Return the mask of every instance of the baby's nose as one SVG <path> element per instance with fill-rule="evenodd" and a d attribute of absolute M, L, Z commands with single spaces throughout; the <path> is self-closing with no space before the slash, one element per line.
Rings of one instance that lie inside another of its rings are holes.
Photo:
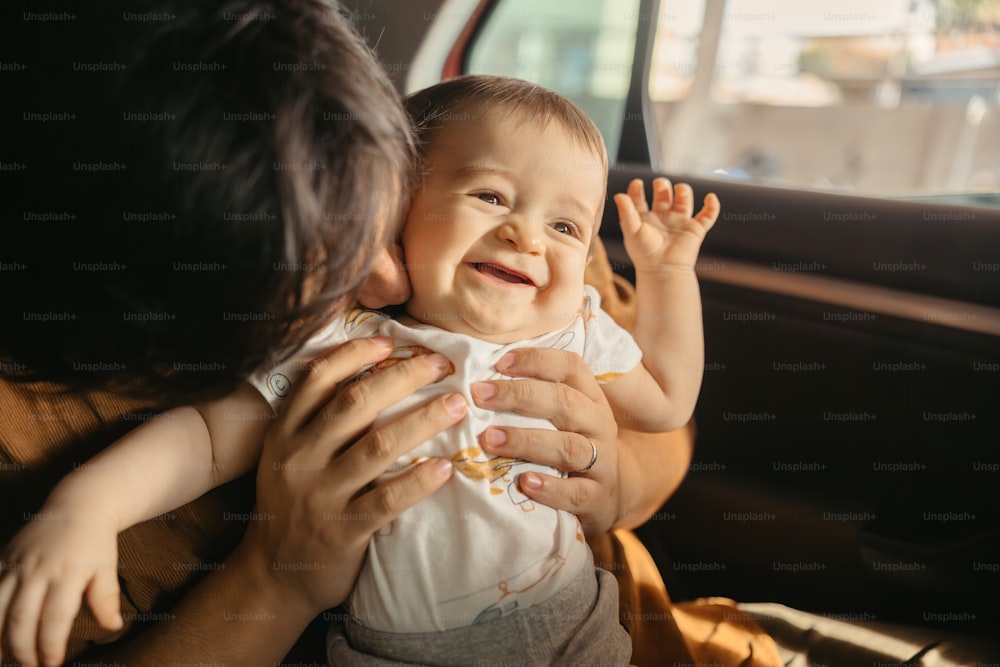
<path fill-rule="evenodd" d="M 501 240 L 510 245 L 519 252 L 535 255 L 545 255 L 545 243 L 538 225 L 522 221 L 513 221 L 502 224 L 498 229 L 498 236 Z"/>

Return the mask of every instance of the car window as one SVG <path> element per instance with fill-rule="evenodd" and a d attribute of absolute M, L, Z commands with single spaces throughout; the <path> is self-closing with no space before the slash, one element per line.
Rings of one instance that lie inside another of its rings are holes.
<path fill-rule="evenodd" d="M 636 30 L 639 19 L 639 0 L 500 0 L 495 6 L 471 46 L 464 69 L 468 73 L 512 76 L 532 81 L 569 97 L 592 117 L 602 132 L 610 156 L 617 154 L 634 56 Z"/>
<path fill-rule="evenodd" d="M 764 0 L 661 0 L 649 60 L 648 97 L 655 168 L 670 173 L 716 177 L 784 187 L 829 190 L 882 197 L 931 199 L 979 206 L 1000 204 L 1000 29 L 1000 4 L 995 0 L 815 0 L 807 2 Z M 569 96 L 594 117 L 605 136 L 611 156 L 616 155 L 631 70 L 637 25 L 643 21 L 637 0 L 551 0 L 499 0 L 472 43 L 464 71 L 513 75 L 532 80 Z"/>
<path fill-rule="evenodd" d="M 832 189 L 881 196 L 1000 191 L 1000 5 L 994 0 L 935 2 L 928 0 L 816 0 L 806 3 L 765 0 L 665 0 L 661 5 L 650 70 L 649 92 L 654 104 L 662 169 L 700 174 L 712 174 L 785 186 Z"/>

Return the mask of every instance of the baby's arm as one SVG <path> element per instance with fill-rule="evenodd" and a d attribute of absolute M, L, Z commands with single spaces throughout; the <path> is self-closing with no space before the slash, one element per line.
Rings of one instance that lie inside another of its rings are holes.
<path fill-rule="evenodd" d="M 603 386 L 620 425 L 635 430 L 658 432 L 680 428 L 690 419 L 700 390 L 704 361 L 704 348 L 700 294 L 694 267 L 702 241 L 718 217 L 721 205 L 713 193 L 705 198 L 704 207 L 695 216 L 693 191 L 686 183 L 672 188 L 666 177 L 653 180 L 653 209 L 647 207 L 642 180 L 630 182 L 627 193 L 615 195 L 625 246 L 636 272 L 637 313 L 633 334 L 643 353 L 643 365 Z"/>
<path fill-rule="evenodd" d="M 171 410 L 134 430 L 70 473 L 56 486 L 37 515 L 11 540 L 2 557 L 6 568 L 0 581 L 0 637 L 7 636 L 12 645 L 37 645 L 45 664 L 61 664 L 67 639 L 83 593 L 98 622 L 113 630 L 122 626 L 117 575 L 117 533 L 186 503 L 253 468 L 259 456 L 263 435 L 274 413 L 257 391 L 246 384 L 232 394 L 216 402 Z"/>
<path fill-rule="evenodd" d="M 187 406 L 168 411 L 130 432 L 71 473 L 56 486 L 46 502 L 46 508 L 56 505 L 95 512 L 112 522 L 117 532 L 190 502 L 210 490 L 241 475 L 251 469 L 258 459 L 263 435 L 273 416 L 272 410 L 258 392 L 248 385 L 242 385 L 238 390 L 220 400 L 196 406 Z"/>

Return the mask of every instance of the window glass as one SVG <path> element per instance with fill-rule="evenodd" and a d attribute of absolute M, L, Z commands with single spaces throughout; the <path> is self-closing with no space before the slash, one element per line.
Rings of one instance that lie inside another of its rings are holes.
<path fill-rule="evenodd" d="M 656 101 L 672 101 L 686 98 L 693 84 L 696 65 L 698 61 L 697 55 L 705 8 L 705 0 L 692 0 L 688 2 L 663 3 L 654 40 L 650 83 L 650 97 Z"/>
<path fill-rule="evenodd" d="M 709 174 L 787 186 L 826 188 L 887 196 L 1000 191 L 1000 2 L 996 0 L 812 0 L 808 2 L 764 0 L 662 0 L 648 85 L 654 107 L 662 170 L 695 174 Z"/>
<path fill-rule="evenodd" d="M 495 7 L 472 45 L 464 68 L 464 72 L 512 76 L 532 81 L 569 97 L 594 119 L 601 130 L 612 160 L 617 153 L 631 73 L 640 0 L 501 0 Z"/>

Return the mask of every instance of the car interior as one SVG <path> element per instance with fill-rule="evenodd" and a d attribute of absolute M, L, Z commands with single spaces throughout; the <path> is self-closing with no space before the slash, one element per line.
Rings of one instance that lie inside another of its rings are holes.
<path fill-rule="evenodd" d="M 673 600 L 722 595 L 737 600 L 774 636 L 800 625 L 798 639 L 779 645 L 788 664 L 862 664 L 836 645 L 866 642 L 890 664 L 992 664 L 1000 657 L 996 596 L 1000 591 L 1000 513 L 995 489 L 1000 468 L 1000 214 L 1000 16 L 990 2 L 832 3 L 751 2 L 642 0 L 526 3 L 518 0 L 358 0 L 342 3 L 404 94 L 445 77 L 480 72 L 521 76 L 569 95 L 599 122 L 611 153 L 608 205 L 601 231 L 614 270 L 631 278 L 611 197 L 633 179 L 664 175 L 720 197 L 724 212 L 705 242 L 697 268 L 703 297 L 706 359 L 693 462 L 679 491 L 637 533 L 654 557 Z M 875 54 L 892 20 L 907 28 L 889 56 Z M 905 639 L 905 655 L 878 651 Z M 964 52 L 955 44 L 959 24 L 966 30 Z"/>
<path fill-rule="evenodd" d="M 329 0 L 363 35 L 402 96 L 461 73 L 522 77 L 565 95 L 590 114 L 604 135 L 611 164 L 601 236 L 614 272 L 633 280 L 612 197 L 634 180 L 663 176 L 692 185 L 697 200 L 714 191 L 723 210 L 702 248 L 696 269 L 701 289 L 705 343 L 704 377 L 694 417 L 694 457 L 679 489 L 634 532 L 650 553 L 673 601 L 729 598 L 774 639 L 786 666 L 1000 666 L 1000 217 L 1000 2 L 993 0 Z M 39 497 L 45 485 L 27 476 L 17 492 Z M 242 524 L 219 541 L 235 544 Z"/>

